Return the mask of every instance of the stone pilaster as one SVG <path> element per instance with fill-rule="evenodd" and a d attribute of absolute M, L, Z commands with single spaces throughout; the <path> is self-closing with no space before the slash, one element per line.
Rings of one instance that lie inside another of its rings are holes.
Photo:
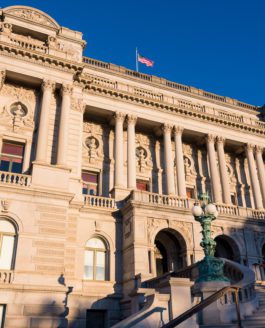
<path fill-rule="evenodd" d="M 0 90 L 1 90 L 5 82 L 6 75 L 6 71 L 4 70 L 0 70 Z"/>
<path fill-rule="evenodd" d="M 124 163 L 123 142 L 123 125 L 125 116 L 124 114 L 120 112 L 116 112 L 114 117 L 115 119 L 115 158 L 114 179 L 114 186 L 117 187 L 124 187 L 124 179 L 123 175 L 124 171 Z"/>
<path fill-rule="evenodd" d="M 70 85 L 62 85 L 61 91 L 62 99 L 61 110 L 59 128 L 58 144 L 57 155 L 57 164 L 62 166 L 66 166 L 67 162 L 67 149 L 68 145 L 69 127 L 69 118 L 70 114 L 71 102 L 72 86 Z"/>
<path fill-rule="evenodd" d="M 178 188 L 178 195 L 182 197 L 186 197 L 186 184 L 185 177 L 184 164 L 183 155 L 182 138 L 183 128 L 175 125 L 174 130 L 175 147 L 176 165 L 177 184 Z"/>
<path fill-rule="evenodd" d="M 162 128 L 163 132 L 164 140 L 164 162 L 166 178 L 166 193 L 170 195 L 175 194 L 174 179 L 174 169 L 172 155 L 171 136 L 172 126 L 168 124 L 164 124 Z"/>
<path fill-rule="evenodd" d="M 48 163 L 47 152 L 48 139 L 49 125 L 49 116 L 51 100 L 52 94 L 54 90 L 55 86 L 55 83 L 49 80 L 45 80 L 42 84 L 42 93 L 43 91 L 42 100 L 40 117 L 39 126 L 38 136 L 37 149 L 36 160 L 37 162 Z"/>
<path fill-rule="evenodd" d="M 263 207 L 261 192 L 258 179 L 257 171 L 254 158 L 253 149 L 254 151 L 254 146 L 250 144 L 247 144 L 246 147 L 246 153 L 248 164 L 250 177 L 251 181 L 251 185 L 255 203 L 256 208 L 258 209 L 262 209 Z"/>
<path fill-rule="evenodd" d="M 136 187 L 136 156 L 135 137 L 135 127 L 137 119 L 137 117 L 132 115 L 128 115 L 127 118 L 127 187 L 131 189 L 135 189 Z"/>
<path fill-rule="evenodd" d="M 212 189 L 213 197 L 213 201 L 217 203 L 221 203 L 222 199 L 219 187 L 219 180 L 217 164 L 215 150 L 214 144 L 215 142 L 215 136 L 214 136 L 210 134 L 206 137 L 208 155 L 209 161 L 210 173 Z"/>
<path fill-rule="evenodd" d="M 256 161 L 258 173 L 259 181 L 262 195 L 263 201 L 263 205 L 265 208 L 265 173 L 263 157 L 262 156 L 263 148 L 259 146 L 256 146 Z"/>
<path fill-rule="evenodd" d="M 220 174 L 222 189 L 223 199 L 224 203 L 230 205 L 231 203 L 231 193 L 229 180 L 226 163 L 225 157 L 224 148 L 225 139 L 221 136 L 217 136 L 216 141 L 217 139 L 217 151 L 219 164 Z"/>

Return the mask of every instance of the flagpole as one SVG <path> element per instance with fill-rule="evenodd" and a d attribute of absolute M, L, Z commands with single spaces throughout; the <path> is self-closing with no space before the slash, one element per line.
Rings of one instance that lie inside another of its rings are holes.
<path fill-rule="evenodd" d="M 139 71 L 138 62 L 138 51 L 136 46 L 136 71 L 138 72 Z"/>

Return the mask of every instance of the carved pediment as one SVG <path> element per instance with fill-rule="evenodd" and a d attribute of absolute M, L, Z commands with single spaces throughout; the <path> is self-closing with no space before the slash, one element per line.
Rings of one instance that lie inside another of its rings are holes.
<path fill-rule="evenodd" d="M 56 21 L 49 16 L 43 12 L 34 8 L 29 7 L 25 6 L 13 6 L 11 7 L 7 7 L 4 11 L 5 14 L 9 14 L 20 18 L 34 22 L 39 24 L 58 29 L 60 27 L 59 26 Z"/>

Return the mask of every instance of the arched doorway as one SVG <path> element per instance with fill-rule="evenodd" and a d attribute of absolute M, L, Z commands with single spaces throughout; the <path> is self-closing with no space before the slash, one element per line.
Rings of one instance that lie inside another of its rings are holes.
<path fill-rule="evenodd" d="M 220 235 L 215 238 L 216 244 L 215 256 L 218 257 L 225 258 L 233 261 L 240 262 L 240 254 L 239 249 L 236 243 L 232 238 L 225 235 Z"/>
<path fill-rule="evenodd" d="M 155 239 L 155 249 L 154 254 L 155 258 L 156 274 L 158 276 L 162 275 L 167 272 L 171 271 L 175 271 L 180 269 L 186 266 L 186 244 L 184 239 L 181 234 L 176 231 L 172 229 L 164 229 L 159 231 Z"/>

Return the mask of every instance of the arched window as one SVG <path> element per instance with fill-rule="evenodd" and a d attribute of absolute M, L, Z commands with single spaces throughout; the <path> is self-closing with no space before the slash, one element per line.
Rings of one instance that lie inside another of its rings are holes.
<path fill-rule="evenodd" d="M 15 252 L 16 230 L 13 224 L 7 220 L 1 219 L 0 220 L 0 270 L 12 270 L 14 267 Z"/>
<path fill-rule="evenodd" d="M 105 242 L 101 238 L 97 237 L 92 237 L 86 244 L 85 253 L 84 278 L 90 280 L 96 280 L 101 281 L 108 280 L 108 251 Z"/>

